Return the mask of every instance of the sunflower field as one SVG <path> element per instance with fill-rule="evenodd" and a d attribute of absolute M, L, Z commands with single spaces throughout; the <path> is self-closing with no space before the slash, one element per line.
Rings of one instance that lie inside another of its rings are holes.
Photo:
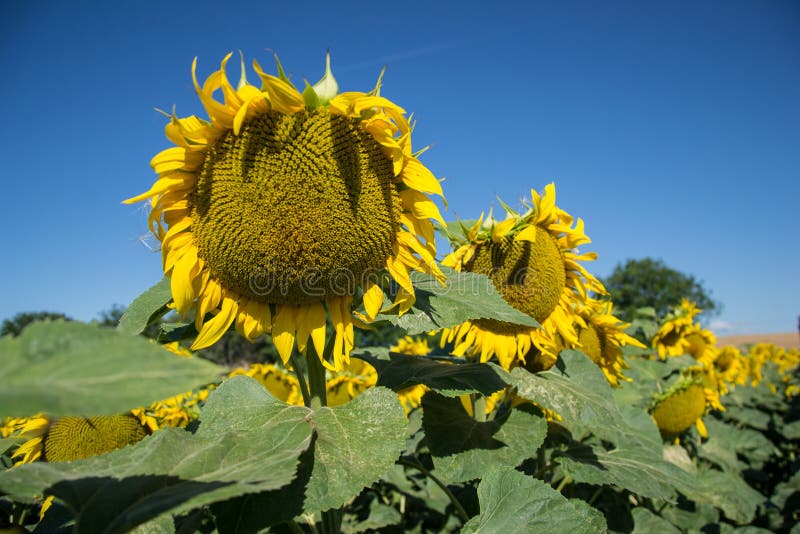
<path fill-rule="evenodd" d="M 445 221 L 438 206 L 446 198 L 441 182 L 421 161 L 426 148 L 412 147 L 413 121 L 404 109 L 381 95 L 381 78 L 370 92 L 340 92 L 328 59 L 325 75 L 315 84 L 296 88 L 277 59 L 273 75 L 254 62 L 251 84 L 242 58 L 240 79 L 233 85 L 227 76 L 229 56 L 201 83 L 192 64 L 194 86 L 208 117 L 166 115 L 165 133 L 170 145 L 151 160 L 157 178 L 147 191 L 124 202 L 149 204 L 148 226 L 161 245 L 164 279 L 131 302 L 115 329 L 69 321 L 42 321 L 0 340 L 3 381 L 0 398 L 0 532 L 156 533 L 343 532 L 799 532 L 800 506 L 800 352 L 762 343 L 743 348 L 721 345 L 697 319 L 701 310 L 686 299 L 663 317 L 644 307 L 630 325 L 615 318 L 612 300 L 588 266 L 595 258 L 583 222 L 557 205 L 555 184 L 536 185 L 520 207 L 504 204 L 468 220 Z M 270 347 L 257 361 L 224 366 L 208 352 L 230 335 Z"/>

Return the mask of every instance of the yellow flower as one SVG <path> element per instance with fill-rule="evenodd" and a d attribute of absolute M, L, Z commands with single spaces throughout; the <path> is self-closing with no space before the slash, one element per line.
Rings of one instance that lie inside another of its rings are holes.
<path fill-rule="evenodd" d="M 460 271 L 478 272 L 490 277 L 495 286 L 509 304 L 533 317 L 542 325 L 541 329 L 484 319 L 469 321 L 443 332 L 442 343 L 453 342 L 455 355 L 479 355 L 482 363 L 495 356 L 506 370 L 533 357 L 527 364 L 540 370 L 549 368 L 555 363 L 558 351 L 558 335 L 569 344 L 578 344 L 578 334 L 574 328 L 573 311 L 575 305 L 586 300 L 588 291 L 606 293 L 602 284 L 583 267 L 580 262 L 597 259 L 594 253 L 580 255 L 575 248 L 590 241 L 583 231 L 583 222 L 579 219 L 573 226 L 573 218 L 556 206 L 555 186 L 549 183 L 542 196 L 532 189 L 532 205 L 526 213 L 521 215 L 506 207 L 508 217 L 503 221 L 487 220 L 485 224 L 480 219 L 467 233 L 467 242 L 457 246 L 456 250 L 445 258 L 443 264 Z"/>
<path fill-rule="evenodd" d="M 688 354 L 692 345 L 689 336 L 697 333 L 701 338 L 695 338 L 695 351 L 702 356 L 704 347 L 699 347 L 699 341 L 707 342 L 707 338 L 700 334 L 701 328 L 699 324 L 694 321 L 694 317 L 701 311 L 695 304 L 683 298 L 681 303 L 671 314 L 667 316 L 659 329 L 654 336 L 652 343 L 653 348 L 657 349 L 659 356 L 663 359 Z M 706 331 L 711 337 L 711 346 L 715 343 L 712 333 Z"/>
<path fill-rule="evenodd" d="M 652 407 L 651 414 L 663 436 L 669 439 L 677 437 L 695 424 L 701 436 L 707 437 L 707 431 L 702 421 L 702 416 L 706 410 L 706 398 L 703 385 L 689 382 L 678 386 L 657 400 Z"/>
<path fill-rule="evenodd" d="M 14 433 L 20 437 L 27 438 L 27 441 L 20 445 L 12 455 L 15 464 L 24 464 L 39 460 L 42 456 L 43 442 L 51 423 L 50 419 L 42 414 L 38 414 L 29 418 L 16 418 L 14 426 Z"/>
<path fill-rule="evenodd" d="M 147 431 L 137 418 L 129 414 L 89 417 L 67 416 L 53 419 L 45 416 L 32 417 L 20 430 L 18 436 L 28 438 L 12 455 L 16 464 L 24 464 L 39 460 L 50 462 L 69 461 L 85 458 L 114 450 L 139 441 L 147 435 Z"/>
<path fill-rule="evenodd" d="M 645 348 L 639 341 L 623 332 L 630 325 L 622 322 L 612 314 L 613 304 L 611 303 L 588 298 L 585 302 L 578 305 L 575 311 L 578 334 L 578 343 L 573 346 L 586 354 L 603 372 L 610 384 L 618 386 L 620 380 L 629 380 L 623 376 L 623 370 L 629 368 L 622 356 L 622 346 L 629 345 Z"/>
<path fill-rule="evenodd" d="M 749 377 L 750 366 L 747 357 L 743 355 L 737 347 L 731 346 L 726 346 L 719 349 L 716 357 L 714 361 L 714 366 L 719 374 L 726 384 L 733 385 L 746 385 Z"/>
<path fill-rule="evenodd" d="M 192 70 L 196 91 L 211 120 L 171 117 L 165 135 L 176 145 L 159 153 L 151 163 L 159 177 L 150 190 L 125 202 L 151 201 L 150 228 L 161 243 L 164 273 L 170 277 L 175 310 L 182 315 L 194 309 L 198 334 L 192 350 L 213 345 L 232 325 L 250 341 L 268 332 L 285 364 L 295 348 L 305 355 L 310 340 L 318 355 L 324 354 L 327 315 L 333 324 L 333 363 L 322 361 L 330 369 L 343 369 L 354 343 L 351 308 L 354 297 L 362 290 L 367 321 L 375 318 L 384 301 L 381 272 L 384 268 L 400 287 L 394 303 L 401 314 L 415 302 L 409 271 L 420 270 L 444 279 L 435 262 L 434 220 L 442 221 L 438 208 L 426 195 L 443 193 L 439 182 L 411 151 L 411 127 L 403 109 L 379 94 L 379 87 L 369 93 L 349 92 L 340 93 L 328 65 L 324 79 L 301 94 L 279 69 L 279 78 L 268 74 L 253 62 L 262 86 L 248 84 L 244 69 L 236 89 L 228 80 L 225 67 L 230 53 L 202 86 L 196 81 L 196 60 Z"/>
<path fill-rule="evenodd" d="M 430 353 L 430 348 L 427 339 L 423 338 L 416 338 L 409 336 L 405 336 L 398 340 L 396 345 L 390 347 L 390 351 L 409 355 L 420 356 L 424 356 Z"/>

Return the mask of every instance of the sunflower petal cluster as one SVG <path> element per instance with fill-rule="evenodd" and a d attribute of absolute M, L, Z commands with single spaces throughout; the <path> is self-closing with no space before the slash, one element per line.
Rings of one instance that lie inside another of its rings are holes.
<path fill-rule="evenodd" d="M 619 386 L 620 380 L 630 380 L 624 376 L 624 370 L 630 368 L 623 358 L 622 346 L 630 346 L 645 348 L 642 343 L 625 333 L 625 329 L 631 325 L 623 322 L 613 315 L 613 303 L 609 301 L 602 301 L 591 298 L 587 298 L 585 302 L 579 304 L 575 311 L 575 320 L 578 333 L 578 348 L 591 359 L 603 372 L 608 382 L 614 386 Z"/>
<path fill-rule="evenodd" d="M 695 321 L 695 317 L 702 311 L 695 304 L 686 299 L 682 299 L 681 303 L 665 319 L 653 338 L 652 345 L 658 351 L 658 355 L 662 358 L 673 357 L 689 354 L 693 356 L 697 361 L 709 364 L 713 362 L 716 356 L 716 338 L 712 332 L 702 327 L 699 322 Z"/>
<path fill-rule="evenodd" d="M 278 62 L 279 77 L 268 74 L 254 61 L 261 87 L 249 84 L 242 63 L 242 77 L 235 88 L 226 75 L 227 54 L 219 69 L 200 84 L 196 76 L 197 59 L 191 67 L 195 90 L 210 119 L 193 116 L 178 118 L 173 112 L 164 134 L 175 145 L 156 155 L 150 163 L 159 177 L 148 191 L 124 202 L 150 201 L 149 227 L 161 243 L 164 274 L 170 277 L 174 309 L 182 316 L 193 311 L 198 334 L 191 349 L 209 347 L 232 326 L 249 341 L 269 333 L 285 365 L 295 349 L 304 354 L 311 347 L 331 371 L 343 369 L 354 345 L 352 300 L 361 294 L 368 321 L 374 318 L 384 304 L 383 271 L 400 287 L 392 306 L 402 313 L 409 309 L 415 297 L 409 271 L 417 270 L 444 278 L 435 261 L 434 220 L 443 222 L 431 194 L 444 196 L 439 182 L 411 151 L 412 128 L 402 108 L 379 94 L 379 90 L 336 94 L 338 87 L 328 65 L 324 80 L 301 93 L 288 79 Z M 328 319 L 332 329 L 331 363 L 322 357 L 327 341 Z"/>
<path fill-rule="evenodd" d="M 580 346 L 574 318 L 574 309 L 587 300 L 590 292 L 606 294 L 602 285 L 581 263 L 596 259 L 596 253 L 577 253 L 578 246 L 591 242 L 584 232 L 583 220 L 577 220 L 556 205 L 555 185 L 550 183 L 541 195 L 535 190 L 531 190 L 531 203 L 526 205 L 527 211 L 521 215 L 504 204 L 506 218 L 501 221 L 489 217 L 485 222 L 482 217 L 471 227 L 465 230 L 465 239 L 453 239 L 454 250 L 442 263 L 459 271 L 479 272 L 490 277 L 495 286 L 509 304 L 533 317 L 541 324 L 541 329 L 481 319 L 466 322 L 443 332 L 442 345 L 453 343 L 453 354 L 477 356 L 484 362 L 495 356 L 505 369 L 526 363 L 539 370 L 549 368 L 555 363 L 560 346 Z"/>

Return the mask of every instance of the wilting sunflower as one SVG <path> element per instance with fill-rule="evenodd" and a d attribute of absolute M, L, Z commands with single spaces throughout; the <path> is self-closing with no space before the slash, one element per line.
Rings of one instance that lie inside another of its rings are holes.
<path fill-rule="evenodd" d="M 619 380 L 630 380 L 624 377 L 623 370 L 629 368 L 622 355 L 622 346 L 630 345 L 645 349 L 644 344 L 623 332 L 630 324 L 624 323 L 613 315 L 613 303 L 587 298 L 585 302 L 578 305 L 575 310 L 578 335 L 578 343 L 574 348 L 578 348 L 591 359 L 603 372 L 610 383 L 615 386 L 619 386 Z"/>
<path fill-rule="evenodd" d="M 580 245 L 591 242 L 584 233 L 582 219 L 573 225 L 573 218 L 556 206 L 555 186 L 549 183 L 542 197 L 532 189 L 532 203 L 526 213 L 520 215 L 506 206 L 507 218 L 501 222 L 490 218 L 484 223 L 482 218 L 466 232 L 466 243 L 454 239 L 455 251 L 444 259 L 443 264 L 460 271 L 476 272 L 487 275 L 507 302 L 537 320 L 543 328 L 528 327 L 487 319 L 469 321 L 443 332 L 442 344 L 453 342 L 455 355 L 480 355 L 480 361 L 486 361 L 495 355 L 506 370 L 534 355 L 536 369 L 548 369 L 557 359 L 557 336 L 573 345 L 578 343 L 578 335 L 574 327 L 573 308 L 586 299 L 588 290 L 605 294 L 602 284 L 583 267 L 580 262 L 597 259 L 595 253 L 579 254 L 574 250 Z"/>
<path fill-rule="evenodd" d="M 150 228 L 161 243 L 164 273 L 170 277 L 174 307 L 180 315 L 194 309 L 198 333 L 193 350 L 213 345 L 232 325 L 250 341 L 269 332 L 285 364 L 295 347 L 304 355 L 310 338 L 318 355 L 323 355 L 328 314 L 334 327 L 332 363 L 322 362 L 330 368 L 342 369 L 354 342 L 351 303 L 360 290 L 369 321 L 379 312 L 385 298 L 379 273 L 385 269 L 400 287 L 393 305 L 402 313 L 412 305 L 415 296 L 408 271 L 419 270 L 444 279 L 436 264 L 433 219 L 441 221 L 439 210 L 426 194 L 442 194 L 440 183 L 411 150 L 411 127 L 403 109 L 379 94 L 380 84 L 372 91 L 340 93 L 327 60 L 326 75 L 315 85 L 298 92 L 278 63 L 278 77 L 265 73 L 256 61 L 254 67 L 262 82 L 260 88 L 248 83 L 242 63 L 242 76 L 235 89 L 228 80 L 225 67 L 230 53 L 202 86 L 196 81 L 196 59 L 191 68 L 196 91 L 211 120 L 172 115 L 165 134 L 176 146 L 159 153 L 150 163 L 159 177 L 150 190 L 125 202 L 151 201 Z"/>

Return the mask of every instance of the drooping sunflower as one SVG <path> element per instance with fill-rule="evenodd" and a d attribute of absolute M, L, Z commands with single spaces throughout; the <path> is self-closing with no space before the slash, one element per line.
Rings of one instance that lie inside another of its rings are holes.
<path fill-rule="evenodd" d="M 749 378 L 749 374 L 750 366 L 747 358 L 736 346 L 726 346 L 720 348 L 717 353 L 714 363 L 715 368 L 725 383 L 731 386 L 736 385 L 745 385 Z"/>
<path fill-rule="evenodd" d="M 681 356 L 688 353 L 691 346 L 690 335 L 700 330 L 699 324 L 694 321 L 695 316 L 701 312 L 694 303 L 682 298 L 681 303 L 667 316 L 653 338 L 652 343 L 653 348 L 657 349 L 658 353 L 661 358 Z"/>
<path fill-rule="evenodd" d="M 575 222 L 571 216 L 556 206 L 555 186 L 551 183 L 545 187 L 544 196 L 532 189 L 532 203 L 523 215 L 504 205 L 508 217 L 501 222 L 490 218 L 484 223 L 482 218 L 466 232 L 466 242 L 454 240 L 455 251 L 446 257 L 442 263 L 459 271 L 477 272 L 487 275 L 507 302 L 537 320 L 543 328 L 515 325 L 494 320 L 482 319 L 466 322 L 443 332 L 442 344 L 453 342 L 455 355 L 479 355 L 482 362 L 496 355 L 501 365 L 508 369 L 532 356 L 537 370 L 552 367 L 557 358 L 559 335 L 566 343 L 578 344 L 578 335 L 575 329 L 573 311 L 576 305 L 586 300 L 589 291 L 604 294 L 605 290 L 601 283 L 582 266 L 581 262 L 597 259 L 594 253 L 579 254 L 575 248 L 591 241 L 584 233 L 582 219 Z"/>
<path fill-rule="evenodd" d="M 650 409 L 651 415 L 663 436 L 668 439 L 677 439 L 679 435 L 688 430 L 694 424 L 702 438 L 708 437 L 708 433 L 701 417 L 711 410 L 724 411 L 714 377 L 708 375 L 709 367 L 698 367 L 682 376 L 680 380 L 667 391 L 655 397 Z"/>
<path fill-rule="evenodd" d="M 332 363 L 322 360 L 330 369 L 342 369 L 354 342 L 351 306 L 360 290 L 368 321 L 375 317 L 384 302 L 380 273 L 385 269 L 400 287 L 394 302 L 401 314 L 413 304 L 415 294 L 408 272 L 416 269 L 444 279 L 434 260 L 435 246 L 432 219 L 441 221 L 439 210 L 427 194 L 443 195 L 440 183 L 411 150 L 411 127 L 403 109 L 379 94 L 380 84 L 371 92 L 339 92 L 328 61 L 324 78 L 301 92 L 289 81 L 278 61 L 278 77 L 265 73 L 256 61 L 254 67 L 262 82 L 260 88 L 247 82 L 243 61 L 241 80 L 235 89 L 228 80 L 225 69 L 230 53 L 201 86 L 196 79 L 196 59 L 192 67 L 195 89 L 211 120 L 173 115 L 165 130 L 167 138 L 176 145 L 159 153 L 150 163 L 159 177 L 150 190 L 125 202 L 151 201 L 150 228 L 161 243 L 164 273 L 170 277 L 174 307 L 180 315 L 194 309 L 198 334 L 191 349 L 204 348 L 216 342 L 232 325 L 250 341 L 269 332 L 283 361 L 287 362 L 295 346 L 304 355 L 310 338 L 317 355 L 323 355 L 328 315 L 334 328 Z"/>
<path fill-rule="evenodd" d="M 613 315 L 613 306 L 611 302 L 587 298 L 585 302 L 578 305 L 575 310 L 578 339 L 578 343 L 575 347 L 591 358 L 594 363 L 602 370 L 610 384 L 618 386 L 620 380 L 630 380 L 624 377 L 624 370 L 630 368 L 623 358 L 622 347 L 628 345 L 645 348 L 643 344 L 623 331 L 630 325 L 621 321 Z"/>

